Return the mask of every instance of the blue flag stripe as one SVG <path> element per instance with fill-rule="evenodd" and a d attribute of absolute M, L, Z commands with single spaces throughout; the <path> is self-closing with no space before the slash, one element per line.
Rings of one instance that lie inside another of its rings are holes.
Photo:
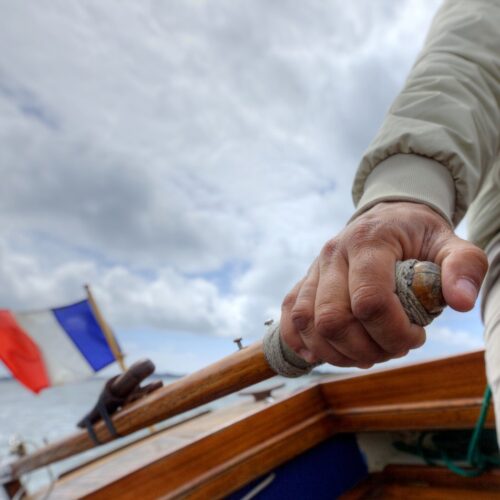
<path fill-rule="evenodd" d="M 116 360 L 98 323 L 87 300 L 78 303 L 63 307 L 52 309 L 53 314 L 61 326 L 94 370 L 97 371 Z"/>

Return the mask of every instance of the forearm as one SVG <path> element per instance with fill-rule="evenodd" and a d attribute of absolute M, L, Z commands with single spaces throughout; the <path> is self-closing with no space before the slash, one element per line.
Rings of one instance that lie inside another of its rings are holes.
<path fill-rule="evenodd" d="M 474 197 L 486 173 L 491 167 L 499 150 L 500 124 L 500 36 L 498 30 L 500 23 L 500 3 L 481 0 L 454 1 L 445 3 L 435 18 L 424 47 L 408 78 L 404 88 L 393 104 L 378 134 L 370 146 L 361 163 L 354 183 L 353 197 L 360 213 L 379 201 L 394 200 L 419 201 L 428 205 L 455 224 L 459 222 Z M 434 168 L 437 173 L 429 173 Z"/>

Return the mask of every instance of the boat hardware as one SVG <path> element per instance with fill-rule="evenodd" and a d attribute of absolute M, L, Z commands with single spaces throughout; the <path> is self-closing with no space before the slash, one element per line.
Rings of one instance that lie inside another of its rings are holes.
<path fill-rule="evenodd" d="M 237 346 L 239 351 L 245 347 L 242 345 L 242 338 L 240 337 L 233 340 L 233 341 Z"/>
<path fill-rule="evenodd" d="M 264 400 L 269 403 L 275 402 L 275 398 L 272 392 L 282 388 L 286 385 L 283 383 L 280 384 L 274 385 L 270 387 L 260 389 L 245 391 L 239 393 L 240 396 L 253 396 L 255 402 L 263 401 Z"/>
<path fill-rule="evenodd" d="M 145 396 L 158 389 L 163 385 L 163 381 L 156 381 L 141 387 L 140 385 L 142 381 L 153 373 L 155 369 L 153 362 L 147 358 L 136 362 L 123 374 L 113 377 L 106 382 L 98 398 L 97 402 L 90 412 L 85 415 L 76 425 L 81 428 L 87 429 L 90 437 L 95 444 L 102 444 L 94 431 L 93 424 L 102 419 L 111 435 L 114 437 L 119 437 L 111 419 L 111 416 L 124 406 Z"/>

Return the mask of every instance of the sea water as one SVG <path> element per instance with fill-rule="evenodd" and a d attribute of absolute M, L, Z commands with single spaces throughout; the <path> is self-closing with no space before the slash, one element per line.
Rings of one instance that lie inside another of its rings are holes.
<path fill-rule="evenodd" d="M 23 388 L 20 384 L 12 380 L 0 380 L 0 461 L 9 459 L 9 443 L 14 437 L 26 443 L 27 451 L 31 452 L 49 443 L 70 435 L 78 430 L 76 423 L 93 407 L 104 384 L 104 379 L 94 378 L 80 383 L 47 389 L 36 395 Z M 124 442 L 135 439 L 140 435 L 149 432 L 144 430 L 138 433 L 80 454 L 23 477 L 23 482 L 31 492 L 48 484 L 52 478 L 92 458 L 105 453 L 114 448 L 122 446 Z M 292 392 L 313 382 L 316 376 L 297 379 L 282 379 L 278 377 L 270 381 L 260 383 L 259 387 L 271 386 L 284 383 L 285 387 L 276 391 L 278 396 Z M 166 421 L 163 426 L 208 408 L 212 409 L 244 400 L 237 393 L 221 399 L 176 418 Z M 171 383 L 176 378 L 166 377 L 162 379 L 165 384 Z M 3 493 L 0 488 L 0 500 Z"/>

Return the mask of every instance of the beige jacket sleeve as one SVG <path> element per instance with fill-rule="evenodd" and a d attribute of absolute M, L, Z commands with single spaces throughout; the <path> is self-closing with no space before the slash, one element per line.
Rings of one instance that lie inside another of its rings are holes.
<path fill-rule="evenodd" d="M 417 201 L 425 203 L 440 213 L 455 225 L 460 221 L 492 166 L 499 149 L 500 137 L 500 0 L 447 0 L 436 15 L 422 51 L 413 67 L 402 91 L 391 107 L 378 134 L 369 147 L 358 169 L 353 188 L 353 197 L 357 207 L 356 216 L 380 201 L 396 200 Z"/>

